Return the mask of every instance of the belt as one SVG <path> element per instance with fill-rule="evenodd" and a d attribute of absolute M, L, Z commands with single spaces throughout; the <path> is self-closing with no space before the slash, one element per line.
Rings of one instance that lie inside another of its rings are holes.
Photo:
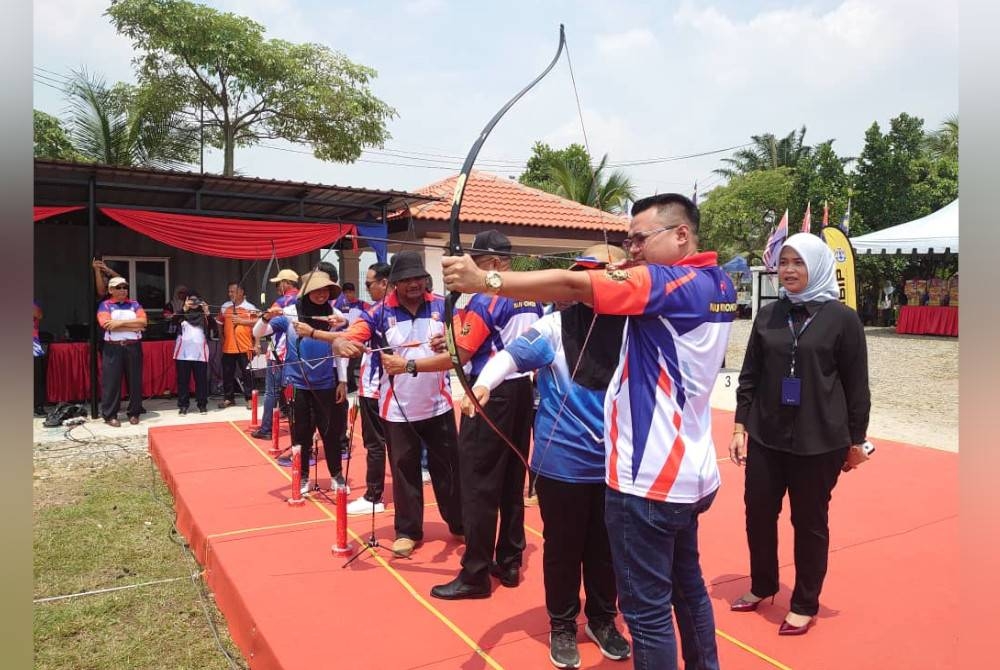
<path fill-rule="evenodd" d="M 137 339 L 135 340 L 105 340 L 104 344 L 109 345 L 124 346 L 141 342 L 142 341 Z"/>

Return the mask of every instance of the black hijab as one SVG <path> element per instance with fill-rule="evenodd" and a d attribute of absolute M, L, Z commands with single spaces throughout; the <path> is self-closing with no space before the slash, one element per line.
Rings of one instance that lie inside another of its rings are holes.
<path fill-rule="evenodd" d="M 568 367 L 571 375 L 576 371 L 573 381 L 580 385 L 593 390 L 604 390 L 610 386 L 612 376 L 618 364 L 626 316 L 601 315 L 594 319 L 594 313 L 590 307 L 581 303 L 577 303 L 561 312 L 562 334 L 563 347 Z"/>
<path fill-rule="evenodd" d="M 307 317 L 327 317 L 333 315 L 333 308 L 328 300 L 318 305 L 308 298 L 308 294 L 300 294 L 297 300 L 297 313 L 300 320 L 307 321 L 309 325 L 318 330 L 327 331 L 331 328 L 327 321 L 310 319 Z"/>

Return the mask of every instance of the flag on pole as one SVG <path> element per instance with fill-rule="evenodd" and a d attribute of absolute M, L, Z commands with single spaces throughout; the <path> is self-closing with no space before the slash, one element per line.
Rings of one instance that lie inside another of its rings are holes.
<path fill-rule="evenodd" d="M 807 233 L 811 232 L 811 203 L 807 202 L 807 208 L 803 219 L 801 228 L 801 232 Z"/>
<path fill-rule="evenodd" d="M 788 210 L 786 209 L 784 214 L 776 227 L 771 232 L 767 241 L 763 255 L 763 261 L 765 266 L 768 270 L 772 270 L 776 268 L 781 247 L 788 235 Z"/>
<path fill-rule="evenodd" d="M 845 234 L 849 234 L 850 217 L 851 209 L 851 201 L 849 196 L 847 208 L 841 222 L 840 227 Z"/>
<path fill-rule="evenodd" d="M 829 224 L 829 212 L 828 201 L 824 199 L 824 207 L 823 212 L 822 227 L 827 227 Z"/>

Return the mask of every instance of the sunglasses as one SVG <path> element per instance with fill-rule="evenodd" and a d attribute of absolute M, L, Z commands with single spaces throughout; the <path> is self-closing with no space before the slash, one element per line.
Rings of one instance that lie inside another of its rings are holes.
<path fill-rule="evenodd" d="M 634 247 L 642 248 L 649 238 L 662 232 L 666 232 L 677 228 L 680 224 L 676 224 L 671 226 L 661 227 L 646 231 L 638 232 L 631 236 L 625 238 L 622 243 L 622 247 L 625 251 L 629 251 Z"/>
<path fill-rule="evenodd" d="M 126 290 L 130 287 L 126 284 L 119 284 L 119 285 L 112 287 L 111 286 L 111 290 Z"/>

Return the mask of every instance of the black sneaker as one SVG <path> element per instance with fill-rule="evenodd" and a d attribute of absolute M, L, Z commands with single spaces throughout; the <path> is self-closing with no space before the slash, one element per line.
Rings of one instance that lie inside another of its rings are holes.
<path fill-rule="evenodd" d="M 575 632 L 563 630 L 553 630 L 550 634 L 550 659 L 554 666 L 558 668 L 579 668 L 581 661 L 577 644 Z"/>
<path fill-rule="evenodd" d="M 617 629 L 613 622 L 593 629 L 589 623 L 585 626 L 585 633 L 589 639 L 596 643 L 605 657 L 614 660 L 625 660 L 632 654 L 629 644 Z"/>

